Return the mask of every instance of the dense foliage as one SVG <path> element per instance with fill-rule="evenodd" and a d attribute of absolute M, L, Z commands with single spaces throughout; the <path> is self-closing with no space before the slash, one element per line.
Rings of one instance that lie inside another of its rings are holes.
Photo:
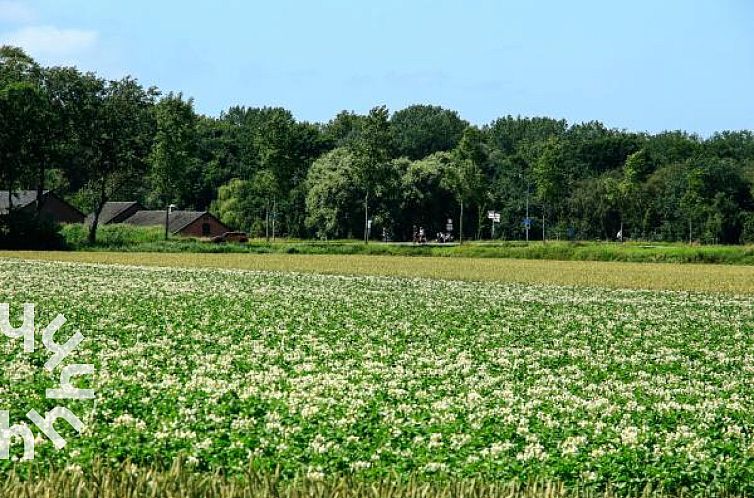
<path fill-rule="evenodd" d="M 171 92 L 163 96 L 154 88 L 144 89 L 136 80 L 105 81 L 91 73 L 82 74 L 74 68 L 41 67 L 17 48 L 2 47 L 0 57 L 0 189 L 54 189 L 88 212 L 98 213 L 108 200 L 138 200 L 150 208 L 161 208 L 173 202 L 182 208 L 210 209 L 235 228 L 266 236 L 276 234 L 301 237 L 364 237 L 370 218 L 372 238 L 410 239 L 415 226 L 422 226 L 431 237 L 453 218 L 456 238 L 462 226 L 464 238 L 492 237 L 488 209 L 501 213 L 493 236 L 506 239 L 525 239 L 524 219 L 529 212 L 531 238 L 614 239 L 619 231 L 629 239 L 734 243 L 754 241 L 754 134 L 749 131 L 727 131 L 705 138 L 679 131 L 648 134 L 607 128 L 599 122 L 572 124 L 549 118 L 503 117 L 481 127 L 472 126 L 453 111 L 430 105 L 414 105 L 391 114 L 385 107 L 377 107 L 366 115 L 343 111 L 326 124 L 300 122 L 286 109 L 232 107 L 218 117 L 196 115 L 192 100 Z M 97 223 L 91 226 L 90 240 L 96 236 Z"/>
<path fill-rule="evenodd" d="M 81 436 L 60 422 L 70 445 L 58 452 L 42 437 L 37 447 L 36 468 L 88 468 L 93 461 L 167 465 L 181 456 L 194 468 L 240 475 L 252 464 L 258 470 L 318 479 L 351 474 L 376 479 L 400 476 L 471 478 L 494 482 L 555 480 L 582 487 L 657 488 L 693 494 L 738 493 L 749 496 L 754 490 L 752 386 L 754 311 L 753 296 L 372 277 L 354 277 L 212 269 L 158 268 L 2 260 L 0 264 L 0 302 L 37 302 L 38 323 L 44 325 L 61 311 L 67 317 L 66 331 L 81 331 L 87 338 L 74 360 L 95 363 L 97 400 L 73 401 L 66 405 L 88 423 Z M 57 402 L 45 399 L 45 389 L 55 382 L 41 368 L 45 353 L 23 354 L 20 340 L 4 340 L 1 349 L 9 373 L 1 395 L 16 422 L 30 409 L 47 410 Z M 15 465 L 5 460 L 0 467 L 6 472 Z M 22 445 L 14 443 L 11 452 L 17 457 Z"/>

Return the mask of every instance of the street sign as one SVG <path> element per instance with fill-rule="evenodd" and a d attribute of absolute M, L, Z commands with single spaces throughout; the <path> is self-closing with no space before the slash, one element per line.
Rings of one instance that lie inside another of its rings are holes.
<path fill-rule="evenodd" d="M 499 223 L 501 219 L 501 218 L 499 213 L 495 213 L 493 219 L 493 221 Z"/>
<path fill-rule="evenodd" d="M 487 215 L 488 219 L 494 219 L 495 215 L 496 215 L 495 211 L 488 211 Z"/>

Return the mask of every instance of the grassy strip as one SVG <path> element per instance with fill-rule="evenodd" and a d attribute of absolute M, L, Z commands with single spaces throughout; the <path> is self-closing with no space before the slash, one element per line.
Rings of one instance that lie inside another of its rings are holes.
<path fill-rule="evenodd" d="M 488 243 L 471 242 L 462 246 L 452 245 L 448 246 L 399 244 L 373 242 L 367 245 L 354 241 L 282 241 L 271 243 L 256 239 L 248 244 L 214 244 L 199 240 L 175 237 L 168 241 L 164 241 L 164 230 L 159 227 L 142 228 L 125 225 L 108 225 L 101 227 L 95 247 L 86 244 L 86 229 L 81 225 L 64 226 L 64 234 L 69 245 L 73 250 L 101 251 L 218 253 L 369 255 L 480 258 L 506 258 L 574 261 L 600 261 L 690 263 L 754 265 L 754 246 L 692 246 L 681 244 L 608 243 L 596 242 L 537 242 L 527 243 L 515 241 Z"/>
<path fill-rule="evenodd" d="M 517 260 L 513 259 L 455 258 L 428 257 L 416 258 L 394 256 L 267 254 L 146 253 L 128 252 L 7 252 L 0 252 L 0 257 L 75 262 L 159 266 L 226 268 L 267 271 L 302 272 L 325 274 L 390 276 L 411 278 L 416 277 L 453 280 L 482 281 L 643 289 L 745 293 L 754 293 L 754 266 L 714 265 L 681 265 L 646 263 Z"/>
<path fill-rule="evenodd" d="M 112 465 L 97 462 L 89 469 L 70 468 L 41 475 L 29 475 L 24 472 L 12 472 L 0 486 L 0 496 L 22 497 L 111 498 L 142 497 L 208 498 L 451 498 L 597 498 L 674 496 L 666 492 L 649 489 L 631 489 L 626 487 L 597 491 L 589 488 L 570 489 L 559 483 L 502 483 L 477 480 L 452 480 L 439 478 L 434 481 L 397 476 L 379 481 L 363 480 L 353 476 L 322 478 L 307 476 L 291 479 L 281 479 L 278 474 L 250 469 L 242 477 L 228 477 L 218 472 L 197 472 L 177 462 L 170 469 L 140 468 L 129 463 Z M 728 496 L 722 492 L 715 496 Z"/>

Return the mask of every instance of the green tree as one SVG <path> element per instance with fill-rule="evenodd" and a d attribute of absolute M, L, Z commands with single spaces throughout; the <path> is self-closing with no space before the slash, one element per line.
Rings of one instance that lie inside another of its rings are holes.
<path fill-rule="evenodd" d="M 276 182 L 273 174 L 267 170 L 261 170 L 255 174 L 252 180 L 233 179 L 219 188 L 217 200 L 213 203 L 211 208 L 224 223 L 234 228 L 246 231 L 256 236 L 262 235 L 269 237 L 276 194 Z"/>
<path fill-rule="evenodd" d="M 254 204 L 259 205 L 264 214 L 264 230 L 265 238 L 269 239 L 271 232 L 273 237 L 275 236 L 276 220 L 273 218 L 277 216 L 277 203 L 281 196 L 278 186 L 278 182 L 273 172 L 267 169 L 256 172 L 250 183 L 250 198 L 254 200 Z"/>
<path fill-rule="evenodd" d="M 359 199 L 363 197 L 363 187 L 357 159 L 354 154 L 349 148 L 341 147 L 327 153 L 315 161 L 310 170 L 306 182 L 307 187 L 306 204 L 306 224 L 309 229 L 314 230 L 318 237 L 344 237 L 351 236 L 358 225 L 358 219 L 354 214 L 358 210 Z"/>
<path fill-rule="evenodd" d="M 557 139 L 551 138 L 545 143 L 539 156 L 534 165 L 532 173 L 536 183 L 536 194 L 542 206 L 543 232 L 543 240 L 545 237 L 545 230 L 544 226 L 545 212 L 548 205 L 554 210 L 558 201 L 567 198 L 568 192 L 568 178 L 567 171 L 563 168 L 561 159 L 563 154 L 562 145 Z"/>
<path fill-rule="evenodd" d="M 414 160 L 421 159 L 433 153 L 443 151 L 449 151 L 455 148 L 459 142 L 468 123 L 461 119 L 457 112 L 430 105 L 413 105 L 394 113 L 390 121 L 392 126 L 395 144 L 396 154 Z"/>
<path fill-rule="evenodd" d="M 110 199 L 141 178 L 147 173 L 154 132 L 154 116 L 152 112 L 156 94 L 152 89 L 146 90 L 134 79 L 127 77 L 118 81 L 112 81 L 102 86 L 101 96 L 89 132 L 89 155 L 86 162 L 89 182 L 88 189 L 93 207 L 93 220 L 90 226 L 88 239 L 91 244 L 95 243 L 99 219 L 103 207 Z"/>
<path fill-rule="evenodd" d="M 20 186 L 31 187 L 33 182 L 30 178 L 39 166 L 42 147 L 47 143 L 47 108 L 45 95 L 40 85 L 41 80 L 40 76 L 41 70 L 37 63 L 20 48 L 9 46 L 0 46 L 0 121 L 2 125 L 0 132 L 0 179 L 3 188 L 9 192 L 9 201 L 12 208 L 13 197 L 10 193 Z"/>
<path fill-rule="evenodd" d="M 420 160 L 411 162 L 403 174 L 402 183 L 404 213 L 411 217 L 411 222 L 422 227 L 429 233 L 437 231 L 444 231 L 445 218 L 452 217 L 456 204 L 456 200 L 464 194 L 466 178 L 462 178 L 462 171 L 466 169 L 469 163 L 459 165 L 452 153 L 438 152 Z"/>
<path fill-rule="evenodd" d="M 250 197 L 248 190 L 248 181 L 236 178 L 231 180 L 227 183 L 219 187 L 216 200 L 212 204 L 212 210 L 222 222 L 229 226 L 243 230 L 250 231 L 252 226 L 252 221 L 248 216 L 248 212 L 253 211 L 246 206 L 246 202 Z"/>
<path fill-rule="evenodd" d="M 335 147 L 352 146 L 357 143 L 364 128 L 364 124 L 366 120 L 366 116 L 357 114 L 351 111 L 343 111 L 339 113 L 331 120 L 322 126 L 323 139 L 331 146 Z"/>
<path fill-rule="evenodd" d="M 702 170 L 699 168 L 692 168 L 688 173 L 686 190 L 680 202 L 680 208 L 688 223 L 688 240 L 690 244 L 693 239 L 693 231 L 695 224 L 698 228 L 702 223 L 705 217 L 705 207 L 703 201 L 702 191 L 703 187 Z"/>
<path fill-rule="evenodd" d="M 622 234 L 624 230 L 624 224 L 630 223 L 634 232 L 638 235 L 641 222 L 641 213 L 643 209 L 643 197 L 642 182 L 647 176 L 651 169 L 646 151 L 642 149 L 628 157 L 624 165 L 621 177 L 616 187 L 617 188 L 616 201 L 620 214 L 621 230 Z"/>
<path fill-rule="evenodd" d="M 188 182 L 188 172 L 192 170 L 197 160 L 197 118 L 193 108 L 193 99 L 184 100 L 182 94 L 169 93 L 154 106 L 155 132 L 150 158 L 150 169 L 149 176 L 151 187 L 151 196 L 161 208 L 175 202 L 183 206 L 194 204 Z"/>
<path fill-rule="evenodd" d="M 453 188 L 461 211 L 459 217 L 459 241 L 463 243 L 464 227 L 464 207 L 473 203 L 477 203 L 477 224 L 481 224 L 484 209 L 483 202 L 488 193 L 488 185 L 491 181 L 484 172 L 489 171 L 489 149 L 486 143 L 484 134 L 475 126 L 470 126 L 465 129 L 457 147 L 454 151 L 455 165 L 451 173 Z"/>
<path fill-rule="evenodd" d="M 389 120 L 389 110 L 384 106 L 378 106 L 371 110 L 364 123 L 360 138 L 353 146 L 357 167 L 359 182 L 364 193 L 363 203 L 364 213 L 364 241 L 368 244 L 368 227 L 370 194 L 379 196 L 381 184 L 390 166 L 392 147 L 392 133 Z"/>

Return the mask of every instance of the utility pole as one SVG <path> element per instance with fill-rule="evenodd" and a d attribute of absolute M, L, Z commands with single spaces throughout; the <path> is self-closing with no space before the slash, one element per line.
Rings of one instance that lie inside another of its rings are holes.
<path fill-rule="evenodd" d="M 545 211 L 544 206 L 543 204 L 542 217 L 542 236 L 543 244 L 546 240 L 545 231 Z"/>
<path fill-rule="evenodd" d="M 269 208 L 269 200 L 267 200 L 265 204 L 265 240 L 268 244 L 270 240 L 269 233 L 269 221 L 270 217 Z"/>
<path fill-rule="evenodd" d="M 530 182 L 528 175 L 526 178 L 526 191 L 525 200 L 526 212 L 524 224 L 526 241 L 528 244 L 529 240 L 530 221 L 529 214 L 529 204 Z M 519 171 L 519 178 L 523 180 L 524 179 L 524 175 L 523 171 Z"/>
<path fill-rule="evenodd" d="M 529 195 L 530 185 L 528 179 L 527 179 L 526 202 L 526 218 L 525 227 L 526 237 L 526 241 L 529 242 L 529 231 L 530 227 L 529 210 Z"/>
<path fill-rule="evenodd" d="M 460 208 L 459 229 L 459 245 L 463 245 L 463 214 L 464 204 L 462 200 L 460 203 Z"/>
<path fill-rule="evenodd" d="M 272 241 L 274 244 L 275 240 L 276 218 L 276 198 L 273 198 L 272 219 Z"/>
<path fill-rule="evenodd" d="M 364 203 L 365 214 L 364 223 L 364 241 L 365 245 L 368 245 L 368 238 L 369 232 L 368 234 L 369 229 L 368 224 L 368 199 L 369 195 L 368 191 L 366 192 Z"/>
<path fill-rule="evenodd" d="M 177 208 L 177 206 L 173 204 L 169 204 L 166 208 L 165 229 L 165 240 L 167 241 L 169 237 L 169 220 L 170 214 L 172 210 Z"/>

